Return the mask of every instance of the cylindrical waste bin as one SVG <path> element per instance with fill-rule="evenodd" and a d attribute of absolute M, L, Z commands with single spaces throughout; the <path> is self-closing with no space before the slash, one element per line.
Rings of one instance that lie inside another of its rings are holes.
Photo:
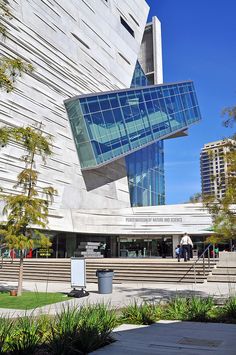
<path fill-rule="evenodd" d="M 112 293 L 112 284 L 114 273 L 112 269 L 99 269 L 96 271 L 96 275 L 98 278 L 98 290 L 99 294 L 107 294 Z"/>

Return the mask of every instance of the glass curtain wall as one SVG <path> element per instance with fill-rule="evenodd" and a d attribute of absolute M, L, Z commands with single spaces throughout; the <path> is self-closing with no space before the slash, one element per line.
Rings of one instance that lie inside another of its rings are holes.
<path fill-rule="evenodd" d="M 152 206 L 161 205 L 165 204 L 165 196 L 164 173 L 164 162 L 163 141 L 161 141 L 140 150 L 126 157 L 126 164 L 128 181 L 130 196 L 130 202 L 132 207 L 139 206 Z"/>
<path fill-rule="evenodd" d="M 126 164 L 127 174 L 130 196 L 130 202 L 132 207 L 139 206 L 153 206 L 165 204 L 165 191 L 164 168 L 164 143 L 162 140 L 153 144 L 131 154 L 126 157 Z M 138 61 L 137 62 L 132 80 L 131 87 L 147 86 L 149 83 Z"/>

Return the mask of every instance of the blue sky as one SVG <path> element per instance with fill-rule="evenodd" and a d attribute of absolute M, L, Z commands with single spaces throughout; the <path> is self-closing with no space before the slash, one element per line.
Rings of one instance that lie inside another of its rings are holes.
<path fill-rule="evenodd" d="M 236 0 L 147 0 L 150 7 L 149 19 L 156 14 L 162 24 L 162 35 L 164 82 L 172 82 L 190 79 L 194 81 L 202 116 L 201 123 L 190 128 L 188 137 L 169 140 L 165 142 L 166 199 L 167 204 L 186 202 L 193 193 L 201 191 L 199 155 L 201 149 L 205 143 L 221 139 L 233 133 L 231 129 L 227 129 L 222 126 L 222 118 L 221 113 L 223 108 L 236 104 Z"/>

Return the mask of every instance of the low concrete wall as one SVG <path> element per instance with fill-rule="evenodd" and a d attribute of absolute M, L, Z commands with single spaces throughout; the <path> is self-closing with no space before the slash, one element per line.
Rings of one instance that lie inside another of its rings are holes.
<path fill-rule="evenodd" d="M 219 263 L 218 265 L 222 267 L 236 267 L 236 252 L 220 252 L 219 255 Z"/>

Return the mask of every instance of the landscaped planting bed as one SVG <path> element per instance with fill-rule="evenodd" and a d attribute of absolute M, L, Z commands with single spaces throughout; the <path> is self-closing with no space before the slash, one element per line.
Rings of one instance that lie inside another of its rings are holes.
<path fill-rule="evenodd" d="M 44 315 L 38 317 L 30 316 L 15 319 L 7 318 L 0 318 L 0 354 L 29 354 L 34 355 L 45 354 L 60 355 L 87 354 L 114 341 L 112 334 L 112 330 L 118 325 L 123 323 L 142 324 L 151 324 L 156 322 L 161 319 L 207 322 L 217 322 L 236 323 L 236 297 L 229 298 L 222 307 L 216 306 L 212 298 L 206 298 L 192 297 L 190 298 L 175 298 L 165 303 L 150 303 L 146 302 L 139 304 L 134 302 L 120 310 L 111 309 L 110 306 L 102 304 L 92 305 L 85 305 L 79 308 L 73 308 L 65 307 L 62 312 L 51 317 Z"/>
<path fill-rule="evenodd" d="M 167 302 L 158 304 L 145 302 L 141 304 L 133 303 L 121 310 L 121 314 L 119 320 L 121 323 L 142 324 L 151 324 L 160 320 L 176 320 L 202 322 L 220 322 L 236 324 L 236 297 L 231 297 L 227 299 L 223 306 L 217 306 L 212 297 L 205 298 L 195 297 L 186 298 L 184 297 L 176 297 Z"/>
<path fill-rule="evenodd" d="M 115 311 L 110 309 L 108 306 L 101 304 L 90 306 L 90 305 L 72 309 L 66 306 L 62 312 L 52 317 L 44 315 L 37 317 L 30 316 L 24 317 L 20 317 L 16 319 L 4 318 L 0 318 L 0 354 L 19 354 L 24 355 L 49 354 L 58 355 L 87 354 L 94 350 L 111 343 L 113 340 L 111 332 L 117 324 Z"/>

